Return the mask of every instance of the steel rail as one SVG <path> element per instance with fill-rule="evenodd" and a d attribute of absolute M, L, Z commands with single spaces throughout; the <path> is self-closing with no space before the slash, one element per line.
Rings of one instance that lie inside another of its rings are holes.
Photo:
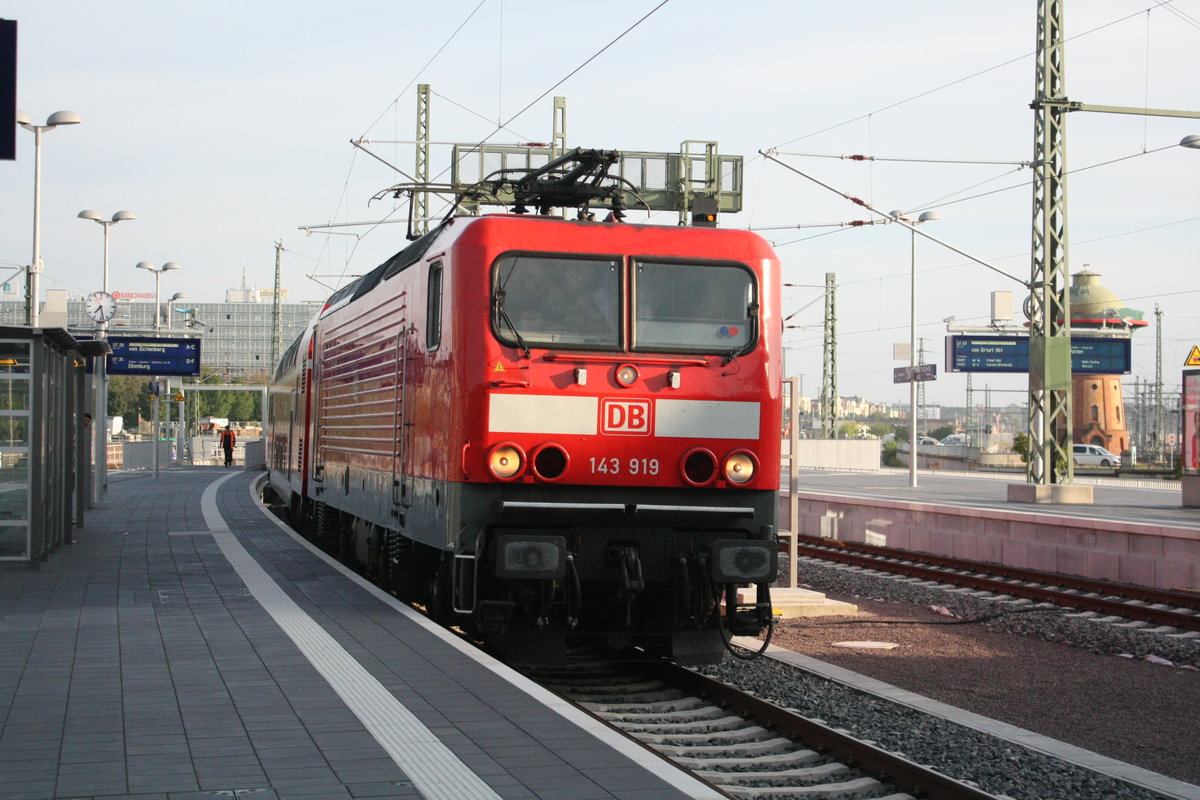
<path fill-rule="evenodd" d="M 1161 625 L 1166 625 L 1200 632 L 1200 594 L 1153 589 L 959 559 L 815 537 L 798 536 L 797 552 L 811 557 L 859 566 L 866 566 L 904 575 L 1076 608 Z M 1166 605 L 1193 610 L 1189 612 L 1135 603 Z M 1079 592 L 1095 593 L 1107 596 L 1090 596 Z"/>
<path fill-rule="evenodd" d="M 994 795 L 818 722 L 777 706 L 723 683 L 674 664 L 663 662 L 660 666 L 663 682 L 685 689 L 737 714 L 769 726 L 780 734 L 801 741 L 807 746 L 820 747 L 838 759 L 850 762 L 866 772 L 881 775 L 888 781 L 930 800 L 997 800 Z"/>

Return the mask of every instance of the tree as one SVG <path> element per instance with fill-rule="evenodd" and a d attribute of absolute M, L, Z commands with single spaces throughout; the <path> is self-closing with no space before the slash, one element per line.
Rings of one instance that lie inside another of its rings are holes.
<path fill-rule="evenodd" d="M 899 460 L 898 451 L 898 444 L 896 440 L 892 440 L 884 443 L 881 449 L 881 461 L 883 466 L 894 467 L 904 466 Z"/>
<path fill-rule="evenodd" d="M 882 422 L 875 422 L 870 425 L 869 430 L 872 436 L 882 439 L 886 435 L 893 432 L 893 427 L 889 424 Z"/>
<path fill-rule="evenodd" d="M 940 440 L 956 432 L 953 426 L 948 425 L 944 425 L 933 429 L 928 435 L 929 435 L 933 438 Z"/>
<path fill-rule="evenodd" d="M 149 388 L 150 380 L 144 377 L 132 375 L 114 375 L 109 378 L 108 405 L 108 413 L 110 417 L 120 416 L 124 418 L 125 428 L 135 428 L 138 418 L 147 418 L 151 417 Z"/>
<path fill-rule="evenodd" d="M 1027 433 L 1018 433 L 1013 437 L 1012 451 L 1020 455 L 1022 463 L 1028 463 L 1029 457 L 1029 439 Z"/>

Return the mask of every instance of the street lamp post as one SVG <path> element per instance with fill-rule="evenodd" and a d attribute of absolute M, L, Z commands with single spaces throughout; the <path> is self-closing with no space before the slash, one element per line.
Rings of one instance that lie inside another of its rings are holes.
<path fill-rule="evenodd" d="M 156 266 L 152 263 L 143 261 L 136 264 L 136 268 L 148 270 L 155 275 L 154 330 L 156 337 L 160 330 L 160 285 L 161 275 L 164 271 L 179 269 L 180 265 L 175 262 L 167 262 L 160 266 Z M 153 453 L 154 475 L 157 480 L 159 473 L 159 441 L 158 436 L 160 397 L 157 393 L 152 396 L 153 413 L 152 417 L 153 433 Z M 155 376 L 154 380 L 161 393 L 161 386 L 159 376 Z"/>
<path fill-rule="evenodd" d="M 170 330 L 174 327 L 172 314 L 173 310 L 173 305 L 176 301 L 186 299 L 188 295 L 182 292 L 176 292 L 167 301 L 166 327 Z"/>
<path fill-rule="evenodd" d="M 44 125 L 33 125 L 27 114 L 18 110 L 16 114 L 16 121 L 22 127 L 33 132 L 35 137 L 34 200 L 32 260 L 28 270 L 27 289 L 28 298 L 27 321 L 30 327 L 40 327 L 40 310 L 39 301 L 42 266 L 40 250 L 40 235 L 41 153 L 41 141 L 43 133 L 64 125 L 80 124 L 82 120 L 78 114 L 70 111 L 59 111 L 52 114 Z"/>
<path fill-rule="evenodd" d="M 95 405 L 93 414 L 95 467 L 94 472 L 94 501 L 100 503 L 106 490 L 107 444 L 109 425 L 107 414 L 108 385 L 105 357 L 96 357 L 94 366 L 95 394 Z M 103 227 L 103 268 L 101 292 L 108 296 L 109 276 L 109 229 L 118 222 L 136 219 L 136 215 L 131 211 L 123 210 L 115 212 L 110 219 L 105 219 L 97 211 L 86 209 L 78 213 L 77 218 L 95 221 Z M 99 319 L 95 324 L 97 341 L 106 339 L 108 320 Z"/>
<path fill-rule="evenodd" d="M 917 406 L 917 384 L 915 371 L 917 354 L 916 319 L 916 268 L 915 264 L 916 242 L 915 225 L 940 219 L 940 214 L 934 210 L 922 213 L 915 221 L 903 212 L 895 211 L 892 215 L 895 219 L 906 222 L 910 225 L 911 246 L 910 269 L 910 370 L 910 454 L 909 485 L 913 488 L 918 487 L 917 470 L 918 447 L 917 438 L 917 420 L 919 413 Z"/>
<path fill-rule="evenodd" d="M 160 283 L 161 275 L 164 271 L 179 269 L 180 265 L 175 262 L 167 262 L 160 267 L 155 266 L 153 263 L 144 261 L 137 264 L 136 268 L 144 269 L 152 272 L 155 276 L 155 298 L 154 321 L 154 330 L 157 335 L 160 329 Z"/>
<path fill-rule="evenodd" d="M 167 415 L 168 419 L 168 428 L 174 432 L 175 447 L 173 451 L 173 460 L 182 462 L 184 449 L 182 444 L 184 440 L 183 433 L 184 403 L 182 399 L 183 395 L 181 391 L 177 408 L 176 421 L 173 428 L 169 422 L 169 411 Z M 187 294 L 182 292 L 175 292 L 166 302 L 166 327 L 169 332 L 173 329 L 173 305 L 177 300 L 187 299 Z M 168 400 L 168 410 L 170 401 Z"/>

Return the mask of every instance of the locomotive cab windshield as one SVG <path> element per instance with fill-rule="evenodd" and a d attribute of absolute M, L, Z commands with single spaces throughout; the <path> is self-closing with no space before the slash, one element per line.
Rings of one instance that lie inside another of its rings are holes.
<path fill-rule="evenodd" d="M 755 345 L 757 290 L 754 274 L 741 264 L 634 259 L 628 266 L 622 259 L 549 254 L 527 255 L 508 254 L 497 260 L 493 276 L 493 328 L 500 341 L 524 349 L 528 346 L 666 352 L 742 353 Z M 626 341 L 627 295 L 632 303 L 631 339 Z"/>
<path fill-rule="evenodd" d="M 507 255 L 498 260 L 495 271 L 495 301 L 492 306 L 497 309 L 493 324 L 498 333 L 509 334 L 516 344 L 617 349 L 621 346 L 620 305 L 621 290 L 620 262 L 614 259 L 592 259 L 573 256 L 545 255 Z"/>

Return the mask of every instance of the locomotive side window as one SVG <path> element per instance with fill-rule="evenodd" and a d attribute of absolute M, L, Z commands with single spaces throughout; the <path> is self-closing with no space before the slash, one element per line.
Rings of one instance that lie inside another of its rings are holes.
<path fill-rule="evenodd" d="M 441 261 L 437 261 L 429 266 L 426 318 L 426 346 L 428 350 L 435 350 L 439 346 L 441 337 L 441 310 L 443 265 Z"/>
<path fill-rule="evenodd" d="M 755 335 L 754 314 L 756 303 L 754 275 L 742 266 L 638 261 L 635 266 L 633 294 L 635 301 L 634 338 L 636 350 L 724 352 L 742 351 L 753 343 Z"/>
<path fill-rule="evenodd" d="M 603 259 L 561 255 L 506 255 L 497 260 L 493 280 L 493 328 L 500 340 L 516 346 L 533 345 L 614 349 L 621 346 L 621 262 L 617 259 Z"/>

